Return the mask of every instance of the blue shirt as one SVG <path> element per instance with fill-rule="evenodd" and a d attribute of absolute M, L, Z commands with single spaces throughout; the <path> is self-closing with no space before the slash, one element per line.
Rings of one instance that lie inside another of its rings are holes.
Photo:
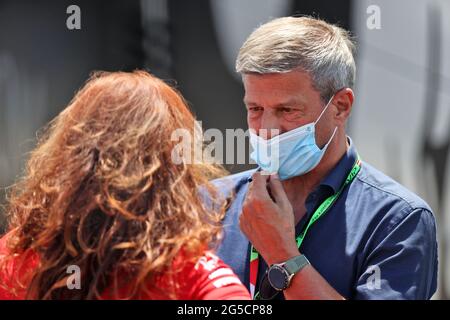
<path fill-rule="evenodd" d="M 299 251 L 306 256 L 312 265 L 327 281 L 334 289 L 347 299 L 430 299 L 437 287 L 437 271 L 438 263 L 435 219 L 427 203 L 409 190 L 363 161 L 361 170 L 351 184 L 346 187 L 331 209 L 310 228 Z M 239 218 L 253 169 L 213 181 L 219 190 L 227 196 L 234 194 L 233 200 L 224 219 L 224 237 L 217 251 L 219 257 L 232 267 L 243 283 L 249 288 L 249 262 L 250 246 L 248 240 L 239 229 Z M 312 193 L 306 199 L 306 214 L 296 226 L 296 231 L 298 235 L 319 205 L 329 196 L 338 191 L 357 159 L 357 152 L 349 137 L 350 146 L 346 153 Z M 257 287 L 267 266 L 261 256 Z"/>

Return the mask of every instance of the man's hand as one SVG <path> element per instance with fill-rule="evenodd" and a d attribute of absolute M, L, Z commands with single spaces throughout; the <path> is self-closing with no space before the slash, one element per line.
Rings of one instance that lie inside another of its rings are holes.
<path fill-rule="evenodd" d="M 259 172 L 255 172 L 252 176 L 253 180 L 249 187 L 240 218 L 240 228 L 255 248 L 269 265 L 284 262 L 290 258 L 299 254 L 295 240 L 295 225 L 293 209 L 282 186 L 281 182 L 276 174 L 270 175 Z"/>
<path fill-rule="evenodd" d="M 266 175 L 256 172 L 253 176 L 253 181 L 250 186 L 245 200 L 240 218 L 240 227 L 242 231 L 268 264 L 281 263 L 299 254 L 295 239 L 295 225 L 293 209 L 277 175 Z M 283 292 L 286 299 L 333 299 L 340 300 L 345 299 L 314 269 L 313 265 L 308 265 L 293 277 L 290 287 Z"/>

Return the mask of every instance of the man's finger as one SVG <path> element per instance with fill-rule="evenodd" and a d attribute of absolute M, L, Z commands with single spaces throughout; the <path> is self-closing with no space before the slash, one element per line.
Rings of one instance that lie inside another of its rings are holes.
<path fill-rule="evenodd" d="M 270 176 L 259 171 L 253 174 L 252 178 L 253 180 L 251 184 L 251 191 L 257 193 L 259 197 L 260 196 L 265 197 L 265 196 L 269 196 L 267 189 L 268 177 Z"/>
<path fill-rule="evenodd" d="M 275 201 L 278 205 L 282 206 L 289 202 L 286 193 L 280 180 L 278 174 L 274 174 L 270 176 L 269 184 L 271 193 Z"/>

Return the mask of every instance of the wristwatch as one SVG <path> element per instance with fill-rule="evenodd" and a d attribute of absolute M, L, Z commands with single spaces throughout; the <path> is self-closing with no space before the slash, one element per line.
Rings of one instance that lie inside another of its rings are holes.
<path fill-rule="evenodd" d="M 272 264 L 269 268 L 267 272 L 267 276 L 270 284 L 274 289 L 278 291 L 282 291 L 288 288 L 292 279 L 294 275 L 310 263 L 304 255 L 300 255 L 292 258 L 283 263 L 277 264 Z"/>

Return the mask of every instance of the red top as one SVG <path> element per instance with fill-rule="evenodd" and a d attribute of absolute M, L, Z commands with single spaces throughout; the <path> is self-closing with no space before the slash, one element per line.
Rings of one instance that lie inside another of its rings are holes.
<path fill-rule="evenodd" d="M 229 267 L 214 254 L 208 252 L 195 263 L 186 263 L 182 271 L 177 273 L 173 280 L 180 286 L 176 293 L 177 299 L 184 300 L 247 300 L 251 299 L 248 291 L 242 284 L 239 279 Z M 6 271 L 0 270 L 0 300 L 16 300 L 25 298 L 26 290 L 12 290 L 3 288 L 2 284 L 5 284 L 8 288 L 12 287 L 13 280 L 23 276 L 24 274 L 37 266 L 39 259 L 38 255 L 33 252 L 31 252 L 15 257 L 7 266 Z M 0 259 L 7 253 L 6 242 L 10 235 L 9 233 L 0 239 Z M 141 299 L 155 299 L 164 300 L 170 298 L 162 293 L 152 293 L 146 295 Z M 103 298 L 108 299 L 109 297 L 106 293 Z M 165 282 L 164 275 L 160 281 Z M 127 292 L 127 288 L 124 288 L 124 292 Z"/>

